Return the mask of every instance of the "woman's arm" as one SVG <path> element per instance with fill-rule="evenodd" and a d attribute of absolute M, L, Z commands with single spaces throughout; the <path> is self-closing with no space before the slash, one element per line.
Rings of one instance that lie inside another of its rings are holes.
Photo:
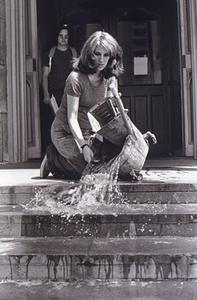
<path fill-rule="evenodd" d="M 87 144 L 87 143 L 83 136 L 81 129 L 79 125 L 78 118 L 79 98 L 80 97 L 75 96 L 67 95 L 67 111 L 68 123 L 71 131 L 75 139 L 79 145 L 81 148 L 82 146 L 82 151 L 86 162 L 90 163 L 93 158 L 93 153 L 89 146 L 85 144 Z"/>

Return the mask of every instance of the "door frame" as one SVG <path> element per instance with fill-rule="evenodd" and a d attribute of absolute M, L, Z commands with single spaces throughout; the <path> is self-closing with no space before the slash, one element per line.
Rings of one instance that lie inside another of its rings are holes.
<path fill-rule="evenodd" d="M 197 16 L 197 7 L 196 0 L 177 0 L 177 6 L 179 19 L 178 30 L 179 28 L 180 50 L 180 57 L 182 65 L 180 69 L 181 78 L 182 106 L 182 112 L 183 152 L 184 156 L 189 156 L 197 158 L 197 105 L 196 101 L 197 97 L 197 30 L 196 26 Z"/>
<path fill-rule="evenodd" d="M 27 103 L 27 76 L 26 47 L 26 43 L 25 38 L 26 34 L 25 7 L 27 0 L 5 0 L 6 10 L 6 35 L 7 57 L 7 100 L 8 108 L 7 106 L 8 114 L 8 152 L 9 162 L 15 163 L 27 161 L 28 159 L 35 158 L 40 158 L 41 153 L 39 120 L 40 116 L 38 103 L 36 104 L 37 108 L 34 109 L 34 114 L 31 118 L 34 120 L 35 128 L 28 129 L 29 119 L 28 112 L 31 111 Z M 28 145 L 28 130 L 34 130 L 34 142 L 37 147 L 32 147 L 33 151 L 31 149 L 31 145 Z M 37 20 L 36 4 L 36 0 L 30 0 L 31 8 L 31 18 Z M 35 30 L 37 30 L 37 21 L 34 21 Z M 35 39 L 34 43 L 33 48 L 37 46 L 37 40 Z"/>
<path fill-rule="evenodd" d="M 197 4 L 196 0 L 190 0 L 190 20 L 191 38 L 191 42 L 192 62 L 192 96 L 193 112 L 192 110 L 193 118 L 193 137 L 194 146 L 193 155 L 196 160 L 197 158 L 197 100 L 196 102 L 197 96 L 197 29 L 196 25 L 197 19 Z"/>
<path fill-rule="evenodd" d="M 26 113 L 27 135 L 27 151 L 28 159 L 40 158 L 41 154 L 41 144 L 40 121 L 39 96 L 39 90 L 38 67 L 38 46 L 37 23 L 37 0 L 25 0 L 25 8 L 26 14 L 25 18 L 26 22 L 26 43 L 25 47 L 26 51 L 25 55 L 26 69 L 26 105 L 27 109 Z"/>
<path fill-rule="evenodd" d="M 26 104 L 25 100 L 26 96 L 25 87 L 26 82 L 25 59 L 25 51 L 24 38 L 25 34 L 24 11 L 24 0 L 20 0 L 14 1 L 10 0 L 6 0 L 6 34 L 7 56 L 7 87 L 8 119 L 8 150 L 9 162 L 21 162 L 27 159 L 26 127 L 27 128 L 25 119 L 26 115 Z"/>

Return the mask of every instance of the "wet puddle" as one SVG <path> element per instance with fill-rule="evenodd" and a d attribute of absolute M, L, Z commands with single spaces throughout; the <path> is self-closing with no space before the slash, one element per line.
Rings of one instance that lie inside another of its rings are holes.
<path fill-rule="evenodd" d="M 93 174 L 95 173 L 88 174 L 82 177 L 78 183 L 73 182 L 69 185 L 55 185 L 37 189 L 35 195 L 28 204 L 23 205 L 24 209 L 29 211 L 33 210 L 41 212 L 47 211 L 52 214 L 57 214 L 63 217 L 67 217 L 79 214 L 83 215 L 92 212 L 96 212 L 97 208 L 103 205 L 113 205 L 118 200 L 119 204 L 123 203 L 125 197 L 122 193 L 119 188 L 118 181 L 119 161 L 117 159 L 111 166 L 109 172 L 99 173 Z"/>

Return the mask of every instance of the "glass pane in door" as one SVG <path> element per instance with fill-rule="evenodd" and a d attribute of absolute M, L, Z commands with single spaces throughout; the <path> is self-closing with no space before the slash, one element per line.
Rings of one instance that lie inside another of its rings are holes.
<path fill-rule="evenodd" d="M 122 21 L 118 22 L 118 39 L 120 43 L 123 48 L 124 54 L 124 60 L 125 72 L 122 77 L 122 80 L 120 80 L 120 84 L 152 84 L 162 84 L 161 59 L 160 43 L 159 20 L 148 20 L 146 21 Z"/>

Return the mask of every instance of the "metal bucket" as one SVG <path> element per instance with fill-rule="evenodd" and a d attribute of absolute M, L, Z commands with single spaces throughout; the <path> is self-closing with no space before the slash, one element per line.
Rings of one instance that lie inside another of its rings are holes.
<path fill-rule="evenodd" d="M 91 112 L 101 125 L 102 126 L 98 133 L 113 144 L 122 147 L 120 154 L 116 158 L 120 160 L 120 165 L 119 174 L 123 176 L 123 177 L 129 175 L 132 170 L 140 171 L 143 167 L 148 153 L 149 147 L 144 139 L 143 135 L 137 128 L 126 114 L 124 115 L 126 122 L 123 118 L 122 114 L 120 114 L 116 107 L 114 109 L 114 101 L 109 102 L 105 101 L 93 108 Z M 112 106 L 112 110 L 110 106 Z M 110 107 L 110 109 L 107 108 Z"/>
<path fill-rule="evenodd" d="M 126 136 L 127 138 L 128 132 L 128 131 L 123 120 L 121 115 L 120 114 L 116 116 L 110 121 L 101 128 L 98 132 L 99 134 L 108 140 L 112 143 L 118 146 L 122 146 L 124 143 Z M 137 132 L 138 130 L 132 123 L 130 119 L 129 118 L 129 122 L 131 122 L 131 126 L 134 126 Z"/>
<path fill-rule="evenodd" d="M 101 127 L 101 129 L 97 132 L 101 135 L 114 144 L 119 146 L 124 144 L 124 141 L 127 135 L 128 135 L 128 131 L 125 125 L 125 123 L 116 105 L 115 99 L 113 98 L 109 98 L 102 101 L 100 102 L 91 108 L 89 112 L 93 115 L 93 116 L 99 123 Z M 131 125 L 132 127 L 132 122 Z"/>

